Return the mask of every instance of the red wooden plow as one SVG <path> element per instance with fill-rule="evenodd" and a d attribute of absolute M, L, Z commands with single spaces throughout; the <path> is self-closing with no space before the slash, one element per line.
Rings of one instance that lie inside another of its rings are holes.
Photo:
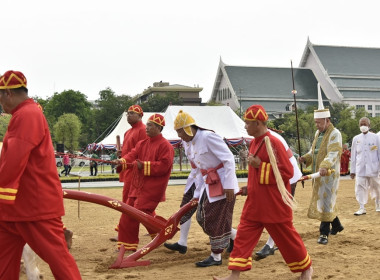
<path fill-rule="evenodd" d="M 125 250 L 123 246 L 121 246 L 118 256 L 114 264 L 109 267 L 113 269 L 140 266 L 146 266 L 150 264 L 150 260 L 136 261 L 138 260 L 174 236 L 179 229 L 178 225 L 182 216 L 198 205 L 198 200 L 193 200 L 182 207 L 167 220 L 159 216 L 153 217 L 118 200 L 101 195 L 85 192 L 73 190 L 63 190 L 63 198 L 89 202 L 105 206 L 114 209 L 127 215 L 133 218 L 157 234 L 155 238 L 149 243 L 140 249 L 124 258 Z"/>

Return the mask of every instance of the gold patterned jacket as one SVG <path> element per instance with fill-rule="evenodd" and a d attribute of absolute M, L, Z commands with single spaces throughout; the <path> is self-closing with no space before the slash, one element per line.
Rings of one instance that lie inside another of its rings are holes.
<path fill-rule="evenodd" d="M 310 165 L 315 166 L 315 173 L 321 168 L 333 169 L 336 171 L 330 175 L 317 178 L 313 180 L 313 191 L 308 212 L 308 217 L 322 221 L 332 221 L 336 216 L 337 209 L 336 206 L 337 191 L 339 186 L 340 168 L 340 159 L 342 151 L 342 140 L 341 133 L 331 123 L 324 133 L 322 140 L 318 148 L 317 146 L 318 138 L 321 132 L 317 131 L 310 151 L 304 156 L 306 165 Z M 317 147 L 318 152 L 314 154 Z"/>

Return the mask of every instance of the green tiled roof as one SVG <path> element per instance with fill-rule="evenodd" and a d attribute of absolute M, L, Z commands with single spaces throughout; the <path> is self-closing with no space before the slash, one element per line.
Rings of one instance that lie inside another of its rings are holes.
<path fill-rule="evenodd" d="M 366 79 L 346 78 L 340 78 L 330 77 L 333 82 L 335 83 L 338 88 L 341 87 L 351 87 L 370 88 L 379 88 L 380 90 L 380 79 Z"/>
<path fill-rule="evenodd" d="M 340 91 L 344 96 L 346 98 L 359 98 L 363 99 L 363 98 L 367 99 L 367 98 L 371 99 L 372 98 L 376 99 L 380 99 L 380 91 L 371 91 L 353 90 L 340 90 Z"/>
<path fill-rule="evenodd" d="M 259 104 L 263 106 L 268 113 L 275 114 L 285 113 L 289 113 L 292 111 L 287 111 L 285 110 L 286 106 L 290 104 L 292 102 L 278 101 L 242 101 L 242 110 L 243 112 L 249 107 L 254 104 Z M 305 110 L 305 109 L 310 106 L 314 106 L 316 110 L 318 105 L 317 102 L 298 101 L 297 99 L 297 108 L 300 109 Z M 328 105 L 328 102 L 324 102 L 325 109 Z"/>
<path fill-rule="evenodd" d="M 380 49 L 376 48 L 343 47 L 329 46 L 323 46 L 313 45 L 313 48 L 320 60 L 324 67 L 330 75 L 334 74 L 355 75 L 369 75 L 380 76 Z"/>
<path fill-rule="evenodd" d="M 226 71 L 235 93 L 240 97 L 240 88 L 242 98 L 266 98 L 271 99 L 286 98 L 293 99 L 292 92 L 292 83 L 291 68 L 277 68 L 255 67 L 229 66 L 225 66 L 225 71 Z M 297 91 L 297 99 L 317 99 L 317 81 L 313 73 L 310 69 L 304 69 L 299 68 L 294 69 L 295 87 Z M 325 101 L 326 98 L 322 92 L 322 97 Z"/>

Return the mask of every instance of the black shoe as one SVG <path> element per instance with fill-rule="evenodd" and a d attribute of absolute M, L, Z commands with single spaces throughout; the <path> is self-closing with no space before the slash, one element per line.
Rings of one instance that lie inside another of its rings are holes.
<path fill-rule="evenodd" d="M 326 235 L 320 235 L 320 237 L 318 239 L 317 243 L 325 245 L 328 243 L 328 236 Z"/>
<path fill-rule="evenodd" d="M 179 253 L 184 254 L 187 252 L 187 246 L 185 246 L 181 245 L 176 242 L 176 243 L 171 244 L 169 243 L 164 243 L 164 246 L 169 249 L 174 251 L 178 251 Z"/>
<path fill-rule="evenodd" d="M 217 260 L 216 262 L 212 256 L 209 256 L 208 258 L 202 261 L 196 263 L 195 262 L 196 266 L 201 267 L 207 267 L 215 265 L 220 265 L 222 264 L 222 260 L 218 261 Z"/>
<path fill-rule="evenodd" d="M 230 253 L 232 252 L 234 245 L 234 240 L 232 239 L 230 239 L 229 246 L 227 248 L 227 252 Z"/>
<path fill-rule="evenodd" d="M 335 235 L 339 232 L 343 231 L 344 229 L 344 228 L 341 224 L 340 226 L 336 228 L 332 228 L 330 232 L 331 235 Z"/>
<path fill-rule="evenodd" d="M 274 246 L 273 248 L 270 248 L 270 246 L 266 244 L 265 244 L 263 248 L 260 251 L 256 252 L 256 254 L 259 258 L 260 259 L 266 258 L 266 257 L 270 255 L 274 255 L 275 250 Z"/>

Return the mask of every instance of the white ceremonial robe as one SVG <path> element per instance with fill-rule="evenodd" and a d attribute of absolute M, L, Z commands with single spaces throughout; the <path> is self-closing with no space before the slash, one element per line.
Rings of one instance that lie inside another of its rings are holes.
<path fill-rule="evenodd" d="M 380 169 L 380 136 L 370 132 L 365 134 L 361 133 L 353 138 L 351 150 L 351 173 L 356 174 L 355 191 L 356 198 L 362 208 L 368 201 L 368 193 L 370 192 L 372 198 L 376 198 L 376 202 L 378 204 L 380 188 L 380 180 L 378 176 Z"/>
<path fill-rule="evenodd" d="M 198 129 L 196 134 L 191 142 L 184 142 L 186 155 L 189 160 L 194 163 L 196 167 L 194 175 L 197 177 L 199 176 L 203 178 L 203 183 L 198 185 L 194 195 L 195 198 L 199 198 L 205 189 L 210 203 L 226 198 L 225 194 L 214 197 L 210 197 L 209 192 L 209 187 L 207 183 L 205 183 L 207 176 L 202 176 L 201 169 L 208 169 L 217 167 L 221 163 L 223 163 L 223 167 L 217 170 L 220 178 L 223 189 L 233 189 L 235 194 L 239 191 L 238 183 L 235 171 L 235 162 L 234 157 L 227 145 L 221 137 L 215 133 L 211 131 Z"/>
<path fill-rule="evenodd" d="M 191 170 L 186 182 L 184 193 L 188 193 L 187 192 L 191 187 L 194 183 L 196 188 L 205 183 L 204 182 L 204 181 L 201 173 L 197 171 L 199 170 L 196 168 L 191 167 Z M 186 157 L 188 148 L 191 145 L 187 145 L 187 142 L 183 141 L 182 142 L 182 147 L 183 145 L 185 152 Z"/>

